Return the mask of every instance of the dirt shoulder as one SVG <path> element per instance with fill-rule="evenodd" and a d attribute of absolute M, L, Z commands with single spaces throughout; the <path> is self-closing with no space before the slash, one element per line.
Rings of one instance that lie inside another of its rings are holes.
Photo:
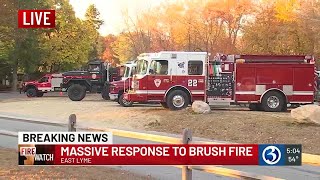
<path fill-rule="evenodd" d="M 0 179 L 48 179 L 46 178 L 55 179 L 97 179 L 120 180 L 129 180 L 153 179 L 150 177 L 146 177 L 137 175 L 123 170 L 119 170 L 113 169 L 109 167 L 52 167 L 43 167 L 38 166 L 30 167 L 23 167 L 17 165 L 17 154 L 15 150 L 9 149 L 0 148 Z"/>
<path fill-rule="evenodd" d="M 320 154 L 320 145 L 319 141 L 320 137 L 320 126 L 312 124 L 299 124 L 293 123 L 293 119 L 290 117 L 290 113 L 279 113 L 257 112 L 242 110 L 214 110 L 209 114 L 194 114 L 189 110 L 185 110 L 181 112 L 174 112 L 162 109 L 156 109 L 152 110 L 147 110 L 142 114 L 156 114 L 160 117 L 160 121 L 157 123 L 152 123 L 146 126 L 146 130 L 163 131 L 173 133 L 181 133 L 183 128 L 191 128 L 194 136 L 239 143 L 272 143 L 295 144 L 303 144 L 303 151 L 307 153 Z"/>
<path fill-rule="evenodd" d="M 248 109 L 224 110 L 215 110 L 214 108 L 210 114 L 194 114 L 190 110 L 174 111 L 167 110 L 157 105 L 143 105 L 139 104 L 134 107 L 127 108 L 121 107 L 118 103 L 104 100 L 98 95 L 91 95 L 79 102 L 70 101 L 67 97 L 55 96 L 48 97 L 46 94 L 44 98 L 26 98 L 24 97 L 19 100 L 5 100 L 1 102 L 0 114 L 3 112 L 15 115 L 35 117 L 59 122 L 66 123 L 69 115 L 75 113 L 78 118 L 77 124 L 81 126 L 101 128 L 106 127 L 125 129 L 134 129 L 149 130 L 181 134 L 183 128 L 190 128 L 193 132 L 194 136 L 239 143 L 279 143 L 302 144 L 304 153 L 320 154 L 320 126 L 312 124 L 295 124 L 289 113 L 278 113 L 258 112 L 248 111 Z"/>

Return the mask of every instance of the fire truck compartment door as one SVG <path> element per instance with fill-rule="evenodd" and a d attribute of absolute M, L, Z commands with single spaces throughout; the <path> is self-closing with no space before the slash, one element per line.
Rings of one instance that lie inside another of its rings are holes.
<path fill-rule="evenodd" d="M 53 88 L 58 87 L 60 87 L 61 83 L 62 83 L 63 79 L 62 77 L 54 77 L 53 79 L 52 77 L 51 85 Z"/>
<path fill-rule="evenodd" d="M 293 91 L 293 95 L 291 99 L 290 98 L 291 101 L 304 102 L 313 102 L 314 98 L 314 93 L 316 89 L 316 85 L 314 77 L 314 67 L 310 66 L 311 67 L 302 67 L 304 68 L 299 67 L 295 67 L 294 70 L 294 78 Z"/>
<path fill-rule="evenodd" d="M 256 87 L 255 68 L 253 67 L 246 67 L 246 66 L 242 64 L 238 64 L 236 68 L 235 82 L 234 86 L 235 92 L 235 100 L 238 101 L 256 101 L 255 94 Z"/>

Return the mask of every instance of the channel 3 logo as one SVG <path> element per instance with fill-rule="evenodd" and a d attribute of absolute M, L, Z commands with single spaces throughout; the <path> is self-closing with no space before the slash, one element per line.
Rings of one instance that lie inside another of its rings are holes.
<path fill-rule="evenodd" d="M 265 148 L 264 149 L 262 153 L 262 157 L 265 163 L 270 164 L 268 165 L 273 165 L 278 163 L 280 161 L 281 157 L 281 153 L 280 149 L 275 146 L 268 146 Z"/>
<path fill-rule="evenodd" d="M 283 160 L 284 158 L 282 152 L 284 152 L 284 147 L 281 146 L 283 145 L 259 145 L 259 153 L 260 155 L 259 160 L 259 164 L 262 165 L 283 165 Z"/>

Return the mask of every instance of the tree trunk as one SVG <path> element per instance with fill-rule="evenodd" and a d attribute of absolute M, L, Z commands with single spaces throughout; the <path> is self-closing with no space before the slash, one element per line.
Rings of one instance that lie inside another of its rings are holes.
<path fill-rule="evenodd" d="M 13 69 L 12 80 L 12 85 L 11 90 L 13 91 L 17 91 L 18 78 L 17 73 L 17 64 L 16 62 L 13 66 L 12 71 Z"/>

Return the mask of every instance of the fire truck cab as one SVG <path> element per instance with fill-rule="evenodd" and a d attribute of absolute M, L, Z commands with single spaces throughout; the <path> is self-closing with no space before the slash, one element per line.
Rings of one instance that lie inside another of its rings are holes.
<path fill-rule="evenodd" d="M 133 76 L 132 89 L 124 94 L 124 99 L 135 102 L 160 102 L 164 107 L 176 110 L 186 108 L 192 101 L 199 100 L 205 101 L 205 86 L 207 52 L 168 52 L 150 53 L 144 53 L 137 57 L 136 66 L 136 74 Z"/>
<path fill-rule="evenodd" d="M 177 52 L 165 51 L 165 52 L 141 54 L 138 58 L 136 75 L 133 76 L 132 89 L 123 95 L 125 100 L 136 102 L 159 102 L 165 107 L 173 110 L 177 110 L 185 108 L 195 100 L 199 100 L 204 101 L 211 105 L 249 104 L 250 110 L 278 111 L 282 111 L 286 110 L 287 104 L 306 104 L 313 103 L 316 87 L 316 83 L 314 59 L 312 56 L 273 56 L 251 55 L 228 55 L 218 54 L 211 59 L 206 52 Z"/>

